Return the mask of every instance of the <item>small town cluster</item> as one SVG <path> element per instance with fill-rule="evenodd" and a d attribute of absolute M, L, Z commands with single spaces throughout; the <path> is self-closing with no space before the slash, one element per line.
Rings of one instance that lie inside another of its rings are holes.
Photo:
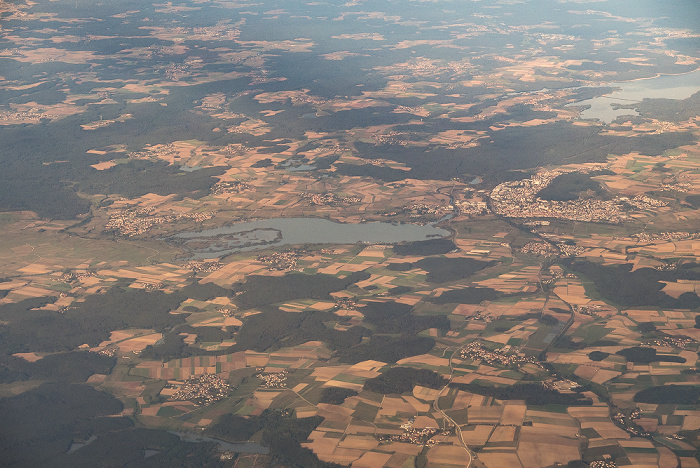
<path fill-rule="evenodd" d="M 219 376 L 215 374 L 206 373 L 186 380 L 172 396 L 172 400 L 186 401 L 190 401 L 200 406 L 204 406 L 225 398 L 231 392 L 231 386 Z"/>
<path fill-rule="evenodd" d="M 549 218 L 564 219 L 576 221 L 620 223 L 627 218 L 622 209 L 619 200 L 577 199 L 571 201 L 543 200 L 536 195 L 551 183 L 558 176 L 565 172 L 559 171 L 543 171 L 530 178 L 518 181 L 504 182 L 493 189 L 490 196 L 494 213 L 504 216 L 515 218 Z"/>
<path fill-rule="evenodd" d="M 145 233 L 150 230 L 153 226 L 183 220 L 192 220 L 196 222 L 200 222 L 213 218 L 213 213 L 208 212 L 186 213 L 181 213 L 162 215 L 150 215 L 154 210 L 151 208 L 139 208 L 135 209 L 124 210 L 117 214 L 111 216 L 105 226 L 105 230 L 114 232 L 122 236 L 131 237 Z"/>

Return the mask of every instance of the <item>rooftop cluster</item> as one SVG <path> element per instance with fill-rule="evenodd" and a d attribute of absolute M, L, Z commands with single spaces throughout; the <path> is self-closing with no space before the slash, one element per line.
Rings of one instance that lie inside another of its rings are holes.
<path fill-rule="evenodd" d="M 267 255 L 261 255 L 257 257 L 257 261 L 271 265 L 267 268 L 271 271 L 281 271 L 294 270 L 297 268 L 297 264 L 300 252 L 293 250 L 289 250 L 284 252 L 277 252 Z"/>
<path fill-rule="evenodd" d="M 259 376 L 263 381 L 262 388 L 285 388 L 288 372 L 287 370 L 282 370 L 284 371 L 278 373 L 260 374 Z"/>
<path fill-rule="evenodd" d="M 498 364 L 506 366 L 517 365 L 524 363 L 531 363 L 540 365 L 538 361 L 533 357 L 518 353 L 510 354 L 511 348 L 508 344 L 500 349 L 492 351 L 488 349 L 476 342 L 472 342 L 460 351 L 460 357 L 463 359 L 481 360 L 489 364 Z"/>
<path fill-rule="evenodd" d="M 429 427 L 418 429 L 413 427 L 414 422 L 414 418 L 412 418 L 408 421 L 400 426 L 403 431 L 401 434 L 387 435 L 381 435 L 377 438 L 381 441 L 386 441 L 401 442 L 422 445 L 434 445 L 438 443 L 438 441 L 432 438 L 436 435 L 450 435 L 449 432 L 442 432 L 436 427 Z"/>
<path fill-rule="evenodd" d="M 212 272 L 217 270 L 223 267 L 223 264 L 217 261 L 189 261 L 185 266 L 196 273 L 202 272 L 203 273 Z"/>
<path fill-rule="evenodd" d="M 215 374 L 203 374 L 203 375 L 191 378 L 185 381 L 178 390 L 172 397 L 173 400 L 184 401 L 191 401 L 200 406 L 207 405 L 224 398 L 231 392 L 231 386 Z"/>
<path fill-rule="evenodd" d="M 634 418 L 628 418 L 624 413 L 618 412 L 613 416 L 613 420 L 619 424 L 623 429 L 634 436 L 645 437 L 650 437 L 651 434 L 638 427 L 632 420 Z"/>
<path fill-rule="evenodd" d="M 341 196 L 328 192 L 321 194 L 314 194 L 308 195 L 310 200 L 309 201 L 310 205 L 333 206 L 340 203 L 345 204 L 359 203 L 362 199 L 359 197 L 349 197 Z"/>
<path fill-rule="evenodd" d="M 531 254 L 543 256 L 547 256 L 556 254 L 558 250 L 555 246 L 549 243 L 543 242 L 530 242 L 521 247 L 521 252 Z"/>
<path fill-rule="evenodd" d="M 536 197 L 537 193 L 546 187 L 558 176 L 564 173 L 564 171 L 542 171 L 531 178 L 518 181 L 505 182 L 495 187 L 491 193 L 491 198 L 493 205 L 493 210 L 498 214 L 509 217 L 524 218 L 550 218 L 565 219 L 577 221 L 600 221 L 618 223 L 626 218 L 618 201 L 612 200 L 580 199 L 569 201 L 545 200 Z"/>
<path fill-rule="evenodd" d="M 213 186 L 211 190 L 213 194 L 240 193 L 241 193 L 250 189 L 250 187 L 247 183 L 240 181 L 220 181 Z"/>
<path fill-rule="evenodd" d="M 157 216 L 153 216 L 148 214 L 154 210 L 151 208 L 134 209 L 125 210 L 115 215 L 111 216 L 105 226 L 105 230 L 115 232 L 122 236 L 131 237 L 144 233 L 151 229 L 153 226 L 185 219 L 190 219 L 199 222 L 212 218 L 213 214 L 209 212 L 185 213 L 172 214 Z"/>

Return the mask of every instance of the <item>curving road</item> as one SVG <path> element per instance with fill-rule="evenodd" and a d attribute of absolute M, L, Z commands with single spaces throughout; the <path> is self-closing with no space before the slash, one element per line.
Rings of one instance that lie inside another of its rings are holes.
<path fill-rule="evenodd" d="M 476 456 L 467 445 L 464 441 L 460 426 L 439 407 L 439 399 L 448 387 L 453 378 L 454 371 L 453 362 L 453 357 L 462 350 L 464 346 L 457 349 L 454 353 L 452 353 L 449 359 L 450 376 L 447 383 L 440 391 L 433 402 L 433 408 L 441 414 L 444 420 L 448 422 L 454 426 L 456 433 L 461 445 L 466 452 L 469 458 L 466 468 L 470 468 Z M 453 348 L 455 347 L 449 347 L 444 350 L 446 351 Z"/>

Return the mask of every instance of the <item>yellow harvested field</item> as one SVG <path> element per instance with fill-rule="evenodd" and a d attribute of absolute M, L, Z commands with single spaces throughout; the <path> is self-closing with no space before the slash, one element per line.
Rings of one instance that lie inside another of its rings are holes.
<path fill-rule="evenodd" d="M 604 369 L 599 369 L 595 376 L 592 378 L 592 382 L 599 384 L 602 384 L 622 374 L 620 372 Z"/>
<path fill-rule="evenodd" d="M 605 418 L 609 417 L 609 408 L 606 406 L 588 406 L 586 407 L 569 407 L 567 411 L 569 415 L 575 418 L 587 418 L 600 417 Z"/>
<path fill-rule="evenodd" d="M 430 417 L 426 416 L 417 416 L 414 422 L 413 427 L 417 429 L 430 428 L 439 428 L 440 426 L 436 420 Z"/>
<path fill-rule="evenodd" d="M 698 462 L 695 458 L 687 457 L 678 457 L 681 463 L 681 467 L 684 468 L 700 468 L 700 462 Z"/>
<path fill-rule="evenodd" d="M 339 447 L 361 449 L 367 450 L 371 450 L 378 446 L 379 442 L 374 438 L 369 436 L 365 436 L 347 435 L 338 445 Z"/>
<path fill-rule="evenodd" d="M 145 333 L 153 332 L 153 330 L 132 329 L 130 330 L 122 330 L 112 331 L 110 334 L 110 339 L 101 343 L 100 343 L 99 347 L 103 347 L 113 343 L 117 343 L 121 341 L 126 340 L 138 335 Z"/>
<path fill-rule="evenodd" d="M 452 314 L 459 315 L 467 316 L 471 316 L 478 312 L 484 309 L 480 305 L 460 304 L 452 311 Z"/>
<path fill-rule="evenodd" d="M 449 366 L 449 361 L 448 359 L 435 356 L 428 354 L 424 354 L 407 358 L 397 361 L 397 364 L 402 365 L 409 365 L 413 363 L 426 365 L 438 367 L 442 366 L 446 367 Z"/>
<path fill-rule="evenodd" d="M 311 442 L 302 443 L 303 446 L 312 450 L 321 460 L 330 461 L 329 457 L 330 457 L 341 439 L 335 438 L 327 438 L 323 437 L 327 434 L 323 431 L 315 430 L 309 435 L 308 440 Z"/>
<path fill-rule="evenodd" d="M 636 321 L 656 321 L 663 320 L 663 316 L 660 315 L 658 311 L 652 310 L 641 310 L 629 309 L 624 311 L 630 318 Z"/>
<path fill-rule="evenodd" d="M 396 300 L 397 303 L 400 303 L 410 305 L 414 305 L 421 301 L 423 299 L 421 296 L 413 295 L 403 295 Z"/>
<path fill-rule="evenodd" d="M 351 367 L 345 373 L 345 374 L 357 377 L 368 378 L 372 378 L 377 377 L 381 373 L 378 371 L 366 370 L 359 368 L 360 369 Z"/>
<path fill-rule="evenodd" d="M 626 452 L 628 458 L 632 466 L 642 468 L 654 468 L 658 467 L 658 457 L 657 453 L 634 453 Z"/>
<path fill-rule="evenodd" d="M 378 257 L 385 257 L 384 253 L 387 247 L 388 246 L 382 245 L 371 245 L 362 250 L 357 256 Z"/>
<path fill-rule="evenodd" d="M 652 432 L 656 431 L 659 426 L 659 421 L 654 418 L 640 418 L 634 421 L 647 431 Z"/>
<path fill-rule="evenodd" d="M 661 467 L 674 466 L 677 462 L 676 455 L 668 448 L 664 447 L 656 447 L 659 454 L 658 463 L 657 467 Z"/>
<path fill-rule="evenodd" d="M 377 372 L 381 369 L 386 366 L 386 363 L 378 361 L 368 360 L 369 361 L 364 361 L 356 364 L 352 366 L 348 369 L 348 372 L 352 370 L 366 371 Z"/>
<path fill-rule="evenodd" d="M 125 340 L 118 343 L 118 346 L 121 351 L 126 353 L 131 352 L 140 352 L 148 346 L 153 345 L 161 339 L 162 339 L 162 333 L 153 333 L 146 335 L 137 337 Z"/>
<path fill-rule="evenodd" d="M 479 460 L 485 464 L 487 468 L 519 468 L 523 466 L 518 458 L 516 453 L 504 452 L 493 452 L 485 450 L 479 453 Z"/>
<path fill-rule="evenodd" d="M 177 359 L 163 363 L 159 361 L 143 361 L 136 366 L 136 369 L 141 369 L 145 370 L 150 378 L 157 378 L 171 380 L 177 379 L 184 380 L 193 376 L 200 375 L 206 373 L 225 373 L 229 371 L 246 367 L 246 354 L 243 352 L 239 352 L 227 355 L 211 356 L 203 356 L 181 359 Z"/>
<path fill-rule="evenodd" d="M 433 401 L 437 396 L 440 390 L 431 389 L 429 388 L 416 385 L 413 390 L 413 396 L 421 400 L 428 401 Z"/>
<path fill-rule="evenodd" d="M 688 293 L 697 293 L 700 289 L 700 281 L 686 281 L 680 280 L 677 282 L 668 282 L 662 281 L 665 285 L 662 290 L 664 293 L 677 299 L 681 294 Z"/>
<path fill-rule="evenodd" d="M 595 430 L 602 438 L 607 439 L 626 439 L 631 436 L 625 431 L 617 427 L 615 424 L 608 420 L 609 421 L 587 422 L 581 421 L 581 428 L 587 428 L 589 427 Z"/>
<path fill-rule="evenodd" d="M 382 402 L 380 411 L 378 415 L 394 415 L 398 412 L 414 413 L 415 411 L 412 405 L 400 398 L 394 397 L 385 396 Z"/>
<path fill-rule="evenodd" d="M 226 264 L 221 268 L 207 275 L 200 281 L 201 283 L 212 282 L 219 284 L 223 286 L 227 286 L 234 282 L 241 280 L 248 274 L 255 272 L 264 268 L 256 260 L 251 259 L 249 260 L 239 261 Z"/>
<path fill-rule="evenodd" d="M 510 403 L 505 405 L 503 412 L 501 417 L 500 424 L 504 425 L 522 425 L 523 420 L 527 409 L 526 405 L 510 404 Z"/>
<path fill-rule="evenodd" d="M 358 459 L 351 464 L 355 468 L 375 468 L 384 466 L 388 462 L 392 455 L 387 453 L 371 452 L 367 452 Z"/>
<path fill-rule="evenodd" d="M 485 445 L 487 442 L 494 427 L 493 425 L 478 425 L 474 426 L 462 427 L 462 434 L 464 441 L 467 445 Z M 471 411 L 469 416 L 471 420 Z"/>
<path fill-rule="evenodd" d="M 5 298 L 13 300 L 11 302 L 17 302 L 21 300 L 29 298 L 37 297 L 56 296 L 56 291 L 55 291 L 37 286 L 28 285 L 21 287 L 12 290 L 10 294 Z M 72 298 L 64 298 L 68 299 L 68 303 L 72 302 Z M 47 308 L 51 308 L 51 304 L 44 307 Z"/>
<path fill-rule="evenodd" d="M 597 367 L 591 366 L 581 365 L 576 368 L 575 375 L 576 375 L 585 379 L 590 380 L 595 376 L 599 369 Z"/>
<path fill-rule="evenodd" d="M 353 420 L 353 422 L 346 427 L 345 432 L 347 434 L 351 434 L 374 435 L 375 429 L 374 425 L 360 420 Z M 353 405 L 357 403 L 354 401 Z"/>
<path fill-rule="evenodd" d="M 393 452 L 405 454 L 415 456 L 421 452 L 422 448 L 420 445 L 413 444 L 400 442 L 393 442 L 387 445 L 383 445 L 382 448 L 388 452 Z"/>
<path fill-rule="evenodd" d="M 408 455 L 400 453 L 393 453 L 389 460 L 384 464 L 384 468 L 403 468 L 407 466 L 411 466 L 413 463 L 413 458 Z"/>
<path fill-rule="evenodd" d="M 17 270 L 23 273 L 31 275 L 39 275 L 48 273 L 52 271 L 55 271 L 61 267 L 38 263 L 33 263 Z"/>
<path fill-rule="evenodd" d="M 621 447 L 625 448 L 629 447 L 638 448 L 648 448 L 653 449 L 654 445 L 651 441 L 647 440 L 641 440 L 637 438 L 631 440 L 623 440 L 618 442 Z"/>
<path fill-rule="evenodd" d="M 497 426 L 489 439 L 489 443 L 502 442 L 510 442 L 514 440 L 515 436 L 516 428 L 513 426 L 504 426 Z"/>
<path fill-rule="evenodd" d="M 484 398 L 483 396 L 469 393 L 462 391 L 457 391 L 453 405 L 453 408 L 466 408 L 471 405 L 474 406 L 480 406 L 483 404 Z"/>
<path fill-rule="evenodd" d="M 682 430 L 695 431 L 700 430 L 700 412 L 692 412 L 692 413 L 684 417 L 684 421 L 682 426 Z"/>
<path fill-rule="evenodd" d="M 584 305 L 591 301 L 585 294 L 584 287 L 577 281 L 568 279 L 566 282 L 558 281 L 554 289 L 554 294 L 567 303 L 577 305 Z"/>
<path fill-rule="evenodd" d="M 364 451 L 356 449 L 348 449 L 336 448 L 337 440 L 329 439 L 320 440 L 322 441 L 317 440 L 310 444 L 301 444 L 305 447 L 312 449 L 318 456 L 320 460 L 343 465 L 348 465 L 352 463 L 364 454 Z"/>
<path fill-rule="evenodd" d="M 575 439 L 575 435 L 578 431 L 576 425 L 568 427 L 552 424 L 535 423 L 529 427 L 523 425 L 520 436 L 520 442 L 540 443 L 551 440 L 551 443 L 555 443 L 553 438 L 558 438 Z"/>
<path fill-rule="evenodd" d="M 575 438 L 567 439 L 560 437 L 553 437 L 537 443 L 521 441 L 518 446 L 517 453 L 520 460 L 524 468 L 539 468 L 555 464 L 555 463 L 566 464 L 568 461 L 580 459 L 578 442 Z"/>
<path fill-rule="evenodd" d="M 141 414 L 145 416 L 156 416 L 158 412 L 161 408 L 161 405 L 153 405 L 149 407 L 141 408 Z"/>
<path fill-rule="evenodd" d="M 551 353 L 552 358 L 548 358 L 557 362 L 564 363 L 586 365 L 590 364 L 591 362 L 587 355 L 583 353 L 572 352 L 563 354 Z M 605 365 L 598 362 L 594 364 L 601 366 Z"/>
<path fill-rule="evenodd" d="M 337 380 L 330 380 L 325 382 L 324 386 L 333 387 L 344 388 L 356 391 L 361 391 L 364 385 L 360 383 L 353 383 Z"/>
<path fill-rule="evenodd" d="M 103 374 L 93 374 L 87 379 L 87 383 L 100 385 L 104 383 L 107 377 L 107 375 Z"/>
<path fill-rule="evenodd" d="M 273 400 L 283 393 L 280 391 L 266 391 L 258 390 L 253 393 L 253 398 L 248 400 L 248 403 L 253 405 L 263 410 L 268 408 L 272 404 Z"/>
<path fill-rule="evenodd" d="M 255 352 L 247 351 L 245 353 L 245 361 L 247 366 L 252 367 L 265 367 L 269 360 L 269 356 L 265 354 L 253 353 Z"/>
<path fill-rule="evenodd" d="M 319 403 L 317 406 L 319 410 L 319 414 L 323 416 L 332 420 L 344 420 L 352 415 L 353 409 L 351 408 L 323 403 Z"/>
<path fill-rule="evenodd" d="M 431 447 L 428 451 L 428 461 L 429 465 L 467 466 L 469 459 L 468 455 L 463 447 L 455 446 L 439 445 Z"/>
<path fill-rule="evenodd" d="M 470 424 L 498 424 L 501 418 L 503 407 L 499 406 L 479 407 L 472 407 L 473 408 L 469 408 L 468 416 Z"/>
<path fill-rule="evenodd" d="M 309 308 L 316 310 L 328 310 L 332 309 L 335 305 L 335 303 L 318 301 Z"/>
<path fill-rule="evenodd" d="M 410 396 L 403 396 L 402 398 L 407 402 L 414 408 L 416 412 L 430 412 L 431 404 L 421 401 L 414 397 Z"/>
<path fill-rule="evenodd" d="M 41 356 L 33 352 L 30 352 L 26 353 L 16 353 L 12 355 L 23 359 L 29 362 L 35 362 L 43 358 L 43 356 Z"/>
<path fill-rule="evenodd" d="M 338 263 L 322 268 L 318 269 L 319 273 L 334 275 L 338 274 L 340 271 L 344 271 L 355 272 L 364 270 L 367 266 L 363 264 L 352 264 Z"/>
<path fill-rule="evenodd" d="M 295 416 L 298 418 L 302 418 L 311 417 L 315 416 L 318 412 L 316 408 L 314 407 L 305 407 L 303 408 L 296 408 L 295 411 Z"/>

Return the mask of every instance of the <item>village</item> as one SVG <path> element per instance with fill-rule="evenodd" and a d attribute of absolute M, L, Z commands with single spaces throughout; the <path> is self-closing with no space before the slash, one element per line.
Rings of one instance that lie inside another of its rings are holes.
<path fill-rule="evenodd" d="M 477 342 L 472 342 L 460 351 L 460 358 L 465 359 L 480 360 L 490 364 L 498 364 L 508 366 L 519 365 L 525 363 L 529 363 L 537 365 L 541 367 L 541 363 L 533 357 L 518 353 L 508 345 L 496 350 L 490 350 L 481 345 Z"/>
<path fill-rule="evenodd" d="M 105 231 L 111 231 L 125 237 L 132 237 L 146 233 L 152 228 L 157 225 L 175 222 L 182 220 L 192 220 L 196 222 L 201 222 L 212 218 L 214 213 L 208 212 L 184 213 L 161 215 L 151 215 L 153 208 L 140 208 L 138 209 L 130 209 L 124 210 L 117 214 L 111 216 L 105 225 Z"/>
<path fill-rule="evenodd" d="M 257 260 L 263 263 L 269 264 L 269 271 L 287 271 L 296 270 L 298 260 L 301 254 L 305 253 L 306 251 L 294 249 L 281 252 L 277 252 L 267 255 L 261 255 L 257 257 Z"/>
<path fill-rule="evenodd" d="M 232 387 L 216 374 L 204 374 L 191 378 L 180 384 L 174 382 L 170 385 L 178 389 L 172 394 L 171 399 L 177 401 L 190 401 L 199 406 L 206 406 L 224 398 L 230 393 Z"/>

